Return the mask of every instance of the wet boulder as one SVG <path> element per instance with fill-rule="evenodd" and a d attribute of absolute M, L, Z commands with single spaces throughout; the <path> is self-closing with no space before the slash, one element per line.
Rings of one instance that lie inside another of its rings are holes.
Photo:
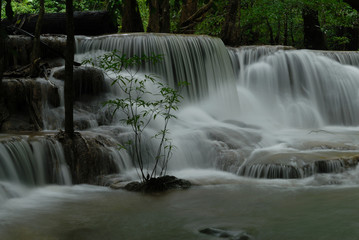
<path fill-rule="evenodd" d="M 43 104 L 46 103 L 51 106 L 56 107 L 60 106 L 60 97 L 56 86 L 45 80 L 40 80 L 24 78 L 20 78 L 16 79 L 4 79 L 2 84 L 3 92 L 3 97 L 0 112 L 2 125 L 1 126 L 1 131 L 28 131 L 41 130 L 43 127 L 43 115 L 42 117 Z"/>
<path fill-rule="evenodd" d="M 76 11 L 78 12 L 74 12 L 74 25 L 75 35 L 100 35 L 113 33 L 117 33 L 118 29 L 117 24 L 110 12 L 106 11 L 92 11 L 82 12 Z M 45 13 L 43 17 L 43 24 L 41 32 L 43 34 L 66 34 L 66 13 Z M 37 21 L 38 15 L 32 14 L 23 14 L 15 17 L 13 22 L 6 19 L 2 22 L 6 26 L 13 24 L 19 19 L 22 21 L 22 29 L 30 33 L 34 33 Z M 11 28 L 7 30 L 12 34 L 17 34 L 22 32 Z"/>
<path fill-rule="evenodd" d="M 192 184 L 188 181 L 183 179 L 179 179 L 173 176 L 164 175 L 166 176 L 152 178 L 146 181 L 142 182 L 131 182 L 123 186 L 122 182 L 118 183 L 114 183 L 109 186 L 114 189 L 123 188 L 129 191 L 140 192 L 150 193 L 157 192 L 164 192 L 173 189 L 186 189 L 190 188 Z"/>
<path fill-rule="evenodd" d="M 199 232 L 204 234 L 216 237 L 229 239 L 232 240 L 254 240 L 254 238 L 243 231 L 229 231 L 210 227 L 212 228 L 206 228 L 199 230 Z"/>
<path fill-rule="evenodd" d="M 10 35 L 7 44 L 7 56 L 6 63 L 7 61 L 7 66 L 6 70 L 10 71 L 17 67 L 26 65 L 30 64 L 30 57 L 32 49 L 33 44 L 33 40 L 30 36 L 16 35 Z M 63 53 L 65 52 L 66 42 L 66 36 L 62 35 L 41 35 L 41 41 L 46 44 L 41 44 L 40 49 L 41 58 L 45 60 L 49 65 L 49 67 L 53 67 L 63 65 L 64 61 L 62 58 Z"/>
<path fill-rule="evenodd" d="M 57 134 L 55 138 L 61 143 L 64 149 L 65 158 L 70 170 L 73 182 L 73 184 L 93 184 L 98 185 L 102 176 L 118 173 L 120 170 L 114 158 L 112 150 L 117 148 L 117 143 L 108 138 L 101 135 L 91 135 L 81 134 L 76 132 L 73 138 L 68 137 L 63 131 Z"/>
<path fill-rule="evenodd" d="M 99 69 L 91 67 L 74 67 L 74 77 L 75 99 L 78 100 L 86 100 L 98 95 L 101 93 L 105 92 L 106 88 L 103 72 Z M 65 71 L 64 67 L 54 72 L 53 77 L 61 80 L 65 80 Z"/>

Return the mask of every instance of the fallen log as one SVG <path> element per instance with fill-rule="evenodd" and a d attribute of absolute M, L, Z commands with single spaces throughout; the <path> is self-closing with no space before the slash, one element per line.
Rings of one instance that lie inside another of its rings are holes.
<path fill-rule="evenodd" d="M 117 25 L 114 21 L 109 12 L 105 11 L 98 11 L 94 12 L 74 12 L 74 19 L 75 35 L 88 35 L 90 36 L 106 34 L 117 33 L 118 29 Z M 44 21 L 41 34 L 66 34 L 66 13 L 46 13 L 44 16 Z M 39 15 L 26 14 L 16 16 L 13 21 L 8 20 L 4 20 L 3 23 L 6 26 L 14 25 L 19 22 L 22 23 L 18 27 L 25 31 L 30 33 L 34 33 L 37 19 Z M 13 31 L 8 34 L 22 34 L 22 32 L 18 31 Z"/>

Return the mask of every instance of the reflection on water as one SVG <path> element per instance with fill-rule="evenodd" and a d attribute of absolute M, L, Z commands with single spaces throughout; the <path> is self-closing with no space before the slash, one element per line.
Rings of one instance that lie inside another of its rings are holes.
<path fill-rule="evenodd" d="M 186 191 L 175 191 L 159 194 L 147 195 L 122 191 L 114 191 L 107 188 L 88 186 L 50 186 L 32 190 L 25 197 L 11 199 L 6 202 L 0 212 L 0 236 L 2 240 L 24 239 L 28 240 L 49 239 L 74 239 L 78 240 L 117 239 L 218 239 L 213 237 L 199 233 L 199 229 L 211 227 L 232 231 L 244 231 L 257 239 L 291 239 L 295 240 L 308 239 L 318 240 L 353 239 L 359 235 L 358 217 L 355 213 L 359 211 L 359 189 L 354 186 L 311 186 L 304 187 L 309 184 L 303 180 L 259 180 L 243 178 L 235 176 L 226 176 L 214 172 L 208 173 L 207 178 L 211 175 L 217 179 L 217 185 L 208 185 L 196 186 Z M 232 178 L 232 184 L 220 184 L 220 178 L 225 182 Z M 195 175 L 204 177 L 205 173 L 199 173 Z"/>

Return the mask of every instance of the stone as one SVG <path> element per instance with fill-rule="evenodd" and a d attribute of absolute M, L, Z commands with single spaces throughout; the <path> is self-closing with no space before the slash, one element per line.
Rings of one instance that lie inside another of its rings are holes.
<path fill-rule="evenodd" d="M 103 72 L 99 69 L 91 67 L 74 67 L 74 78 L 75 100 L 85 100 L 97 96 L 101 93 L 105 92 L 106 88 L 104 81 L 104 77 Z M 65 81 L 65 71 L 64 67 L 54 72 L 53 77 Z"/>
<path fill-rule="evenodd" d="M 2 103 L 0 105 L 0 115 L 1 131 L 35 131 L 43 129 L 43 122 L 42 111 L 44 102 L 48 102 L 53 107 L 58 107 L 60 104 L 60 97 L 58 93 L 58 88 L 54 85 L 47 81 L 39 81 L 35 79 L 27 78 L 18 78 L 14 79 L 4 79 L 2 83 L 3 93 Z"/>
<path fill-rule="evenodd" d="M 126 185 L 125 185 L 124 189 L 129 190 L 127 191 L 144 192 L 148 193 L 155 192 L 162 192 L 173 189 L 187 189 L 191 187 L 191 183 L 187 180 L 179 179 L 173 176 L 169 176 L 168 175 L 164 176 L 155 178 L 152 178 L 147 181 L 141 182 L 131 182 Z"/>
<path fill-rule="evenodd" d="M 199 231 L 199 232 L 205 234 L 216 237 L 222 238 L 226 238 L 232 240 L 254 240 L 254 238 L 243 231 L 229 231 L 216 228 L 205 228 L 200 230 Z"/>
<path fill-rule="evenodd" d="M 24 66 L 30 64 L 30 57 L 32 49 L 33 43 L 32 38 L 28 36 L 18 35 L 10 35 L 7 44 L 8 48 L 7 61 L 7 70 L 15 67 Z M 60 61 L 62 65 L 63 63 L 62 56 L 65 51 L 66 43 L 66 36 L 62 35 L 42 35 L 40 40 L 48 46 L 41 44 L 41 58 L 49 63 L 50 67 L 58 66 Z"/>
<path fill-rule="evenodd" d="M 0 98 L 0 128 L 1 130 L 2 123 L 6 121 L 10 116 L 10 115 L 7 108 L 4 103 L 2 98 L 1 100 Z"/>
<path fill-rule="evenodd" d="M 64 131 L 60 131 L 55 137 L 62 145 L 64 149 L 65 157 L 71 173 L 73 184 L 91 184 L 98 185 L 101 178 L 101 176 L 119 173 L 118 165 L 114 161 L 113 157 L 108 150 L 108 147 L 117 147 L 117 144 L 108 139 L 104 139 L 96 135 L 84 135 L 76 132 L 72 139 L 67 136 Z"/>

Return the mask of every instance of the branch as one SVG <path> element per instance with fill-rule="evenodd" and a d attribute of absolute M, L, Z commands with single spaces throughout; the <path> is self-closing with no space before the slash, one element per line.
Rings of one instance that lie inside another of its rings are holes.
<path fill-rule="evenodd" d="M 197 19 L 201 19 L 202 20 L 204 16 L 211 8 L 214 2 L 214 0 L 210 0 L 210 2 L 209 2 L 201 8 L 186 20 L 183 23 L 182 21 L 180 28 L 183 29 L 181 28 L 185 29 L 189 27 L 187 26 L 192 26 L 200 21 Z"/>

